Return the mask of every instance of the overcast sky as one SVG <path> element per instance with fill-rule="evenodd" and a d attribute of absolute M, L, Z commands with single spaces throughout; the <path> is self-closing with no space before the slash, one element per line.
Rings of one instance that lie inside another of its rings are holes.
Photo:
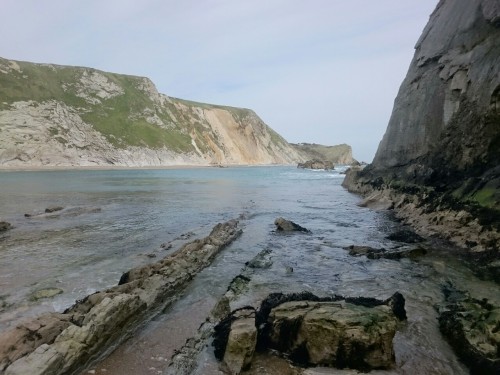
<path fill-rule="evenodd" d="M 270 126 L 290 142 L 306 142 L 330 145 L 345 143 L 352 145 L 355 159 L 371 162 L 386 128 L 397 91 L 405 75 L 414 52 L 414 46 L 438 0 L 136 0 L 45 0 L 0 0 L 0 56 L 9 59 L 91 67 L 107 71 L 145 76 L 152 79 L 159 91 L 170 96 L 210 103 L 251 108 Z"/>

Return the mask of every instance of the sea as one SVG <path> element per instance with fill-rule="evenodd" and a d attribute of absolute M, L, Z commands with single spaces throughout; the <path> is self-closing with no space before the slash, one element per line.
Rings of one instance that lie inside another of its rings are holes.
<path fill-rule="evenodd" d="M 290 166 L 219 168 L 83 170 L 0 171 L 0 219 L 10 222 L 14 228 L 0 235 L 0 333 L 12 328 L 23 319 L 49 311 L 62 311 L 90 293 L 116 285 L 122 274 L 131 268 L 157 261 L 175 250 L 185 242 L 207 235 L 216 223 L 238 218 L 243 231 L 242 236 L 218 255 L 213 264 L 198 275 L 180 300 L 172 308 L 172 313 L 209 297 L 215 300 L 224 294 L 230 282 L 245 267 L 245 263 L 264 250 L 270 250 L 271 269 L 254 270 L 248 300 L 262 298 L 270 292 L 287 292 L 310 291 L 318 295 L 364 296 L 386 299 L 398 290 L 405 297 L 408 319 L 395 336 L 396 374 L 468 374 L 467 369 L 460 363 L 450 347 L 440 334 L 437 321 L 439 305 L 444 302 L 443 287 L 449 285 L 468 291 L 477 298 L 499 298 L 495 284 L 480 280 L 446 248 L 435 245 L 427 255 L 419 259 L 377 260 L 350 256 L 344 248 L 351 245 L 393 248 L 403 245 L 386 239 L 389 234 L 403 226 L 388 213 L 358 206 L 361 198 L 346 191 L 341 185 L 346 167 L 341 166 L 332 171 L 299 169 Z M 310 233 L 283 235 L 275 231 L 274 220 L 283 217 L 309 229 Z M 44 209 L 57 206 L 62 209 L 48 214 Z"/>

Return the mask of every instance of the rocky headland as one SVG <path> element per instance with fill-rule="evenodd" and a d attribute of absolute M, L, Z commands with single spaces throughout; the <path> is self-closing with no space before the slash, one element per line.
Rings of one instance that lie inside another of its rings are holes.
<path fill-rule="evenodd" d="M 409 225 L 424 237 L 444 239 L 456 256 L 461 257 L 482 278 L 500 282 L 500 90 L 500 2 L 493 0 L 468 1 L 464 0 L 440 0 L 415 48 L 415 55 L 397 96 L 387 130 L 380 144 L 373 162 L 364 169 L 356 168 L 349 169 L 343 184 L 348 190 L 365 196 L 360 206 L 392 211 L 396 218 Z M 471 373 L 492 374 L 500 370 L 498 326 L 498 306 L 465 291 L 450 292 L 450 288 L 443 288 L 447 303 L 439 308 L 440 329 L 462 361 L 470 367 Z M 361 248 L 349 248 L 353 255 L 363 254 L 374 259 L 385 254 L 384 249 Z"/>
<path fill-rule="evenodd" d="M 500 239 L 500 166 L 500 77 L 499 73 L 500 59 L 500 4 L 494 0 L 468 1 L 464 0 L 454 1 L 445 0 L 439 2 L 415 48 L 415 54 L 406 77 L 400 88 L 388 127 L 372 163 L 362 170 L 350 169 L 343 185 L 350 190 L 365 196 L 364 206 L 393 210 L 396 216 L 425 236 L 439 236 L 466 250 L 479 261 L 482 273 L 500 281 L 499 255 Z"/>
<path fill-rule="evenodd" d="M 75 167 L 144 167 L 182 165 L 273 164 L 293 164 L 305 160 L 304 156 L 262 121 L 253 110 L 193 102 L 175 98 L 159 93 L 152 81 L 147 78 L 105 72 L 90 68 L 64 66 L 16 61 L 0 58 L 0 168 Z"/>

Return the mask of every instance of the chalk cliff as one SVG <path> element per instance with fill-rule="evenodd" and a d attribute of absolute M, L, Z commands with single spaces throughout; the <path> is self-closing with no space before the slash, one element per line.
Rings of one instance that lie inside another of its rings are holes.
<path fill-rule="evenodd" d="M 158 92 L 153 83 L 147 78 L 103 72 L 95 69 L 23 62 L 0 58 L 0 168 L 54 166 L 157 166 L 197 164 L 292 164 L 304 158 L 280 136 L 269 127 L 252 110 L 192 102 L 167 96 Z"/>
<path fill-rule="evenodd" d="M 492 257 L 498 257 L 500 216 L 500 2 L 496 0 L 440 0 L 415 48 L 415 54 L 406 77 L 400 88 L 388 126 L 372 164 L 362 171 L 350 171 L 344 183 L 349 189 L 384 201 L 403 219 L 425 234 L 438 234 L 457 244 L 475 251 L 489 250 Z"/>

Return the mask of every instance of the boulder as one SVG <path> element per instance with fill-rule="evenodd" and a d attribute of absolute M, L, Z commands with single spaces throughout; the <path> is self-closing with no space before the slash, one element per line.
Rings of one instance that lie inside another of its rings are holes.
<path fill-rule="evenodd" d="M 500 307 L 491 304 L 486 299 L 480 300 L 472 298 L 466 293 L 450 289 L 445 289 L 447 304 L 440 309 L 439 324 L 442 333 L 460 358 L 470 369 L 471 374 L 500 374 Z"/>
<path fill-rule="evenodd" d="M 311 232 L 307 229 L 293 222 L 288 220 L 281 217 L 280 217 L 275 220 L 274 224 L 276 225 L 276 230 L 279 232 L 293 232 L 295 231 L 309 233 Z"/>
<path fill-rule="evenodd" d="M 12 228 L 12 225 L 8 222 L 4 221 L 0 221 L 0 233 L 3 232 L 4 232 Z"/>
<path fill-rule="evenodd" d="M 333 162 L 324 160 L 312 159 L 314 160 L 309 160 L 303 163 L 298 163 L 297 168 L 310 169 L 312 169 L 333 170 L 335 166 L 334 166 Z"/>
<path fill-rule="evenodd" d="M 215 358 L 226 363 L 231 373 L 236 374 L 250 364 L 250 360 L 255 346 L 259 353 L 265 353 L 273 350 L 301 366 L 322 366 L 343 368 L 347 367 L 364 371 L 391 368 L 394 364 L 394 354 L 392 342 L 399 321 L 405 320 L 406 316 L 404 296 L 397 292 L 385 301 L 373 298 L 359 297 L 353 298 L 340 296 L 328 297 L 319 297 L 309 292 L 293 293 L 292 294 L 272 293 L 262 301 L 260 308 L 255 315 L 253 307 L 246 307 L 236 310 L 229 316 L 215 326 L 213 343 Z M 254 341 L 254 332 L 257 332 L 257 342 Z"/>
<path fill-rule="evenodd" d="M 239 374 L 250 366 L 256 346 L 257 340 L 257 329 L 255 325 L 255 310 L 252 308 L 244 308 L 233 313 L 232 317 L 232 321 L 225 351 L 223 361 L 229 370 L 231 374 Z"/>
<path fill-rule="evenodd" d="M 398 321 L 389 306 L 383 305 L 372 307 L 357 305 L 343 301 L 333 302 L 322 302 L 301 301 L 297 302 L 287 302 L 273 309 L 270 314 L 268 320 L 270 325 L 269 336 L 270 346 L 289 356 L 292 360 L 306 365 L 323 366 L 330 366 L 363 370 L 391 368 L 395 362 L 392 341 L 396 331 Z"/>

